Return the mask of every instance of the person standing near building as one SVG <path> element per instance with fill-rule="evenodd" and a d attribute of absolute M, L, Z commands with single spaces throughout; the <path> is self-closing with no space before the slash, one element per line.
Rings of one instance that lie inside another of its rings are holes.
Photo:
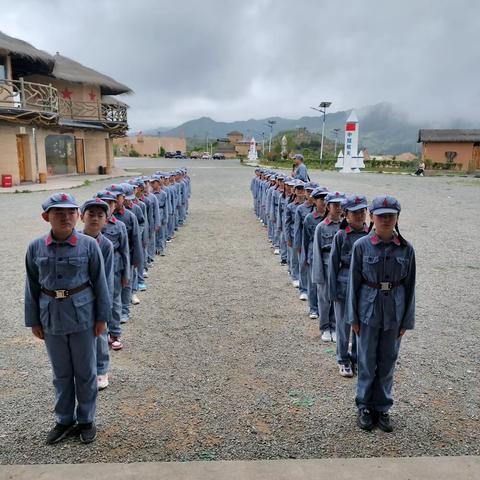
<path fill-rule="evenodd" d="M 294 157 L 294 168 L 292 174 L 293 178 L 301 180 L 304 182 L 308 182 L 311 180 L 310 179 L 306 165 L 304 163 L 304 159 L 303 155 L 297 153 Z"/>

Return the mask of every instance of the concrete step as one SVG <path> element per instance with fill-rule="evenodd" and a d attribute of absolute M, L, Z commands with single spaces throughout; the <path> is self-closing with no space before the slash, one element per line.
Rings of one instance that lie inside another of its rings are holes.
<path fill-rule="evenodd" d="M 401 458 L 331 459 L 252 461 L 172 462 L 150 463 L 110 464 L 77 464 L 6 466 L 0 466 L 0 480 L 29 480 L 33 479 L 46 480 L 79 480 L 84 479 L 93 480 L 111 478 L 117 480 L 155 480 L 159 479 L 178 480 L 301 480 L 307 479 L 324 480 L 471 480 L 480 480 L 480 457 L 423 457 Z"/>

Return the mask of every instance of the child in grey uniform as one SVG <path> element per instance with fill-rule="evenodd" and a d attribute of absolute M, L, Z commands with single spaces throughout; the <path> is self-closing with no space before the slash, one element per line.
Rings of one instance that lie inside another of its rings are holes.
<path fill-rule="evenodd" d="M 84 223 L 84 229 L 82 233 L 96 239 L 102 253 L 104 261 L 105 273 L 110 296 L 110 306 L 113 310 L 114 284 L 114 248 L 113 243 L 101 233 L 108 221 L 110 206 L 98 197 L 87 201 L 81 206 L 81 219 Z M 109 364 L 110 360 L 109 355 L 109 349 L 107 329 L 105 329 L 100 336 L 97 337 L 97 383 L 99 390 L 106 389 L 109 383 L 108 376 Z"/>
<path fill-rule="evenodd" d="M 319 324 L 321 335 L 321 339 L 326 342 L 336 342 L 335 319 L 332 302 L 330 301 L 328 293 L 328 263 L 332 244 L 334 236 L 339 228 L 341 220 L 341 204 L 346 198 L 345 194 L 338 192 L 330 192 L 325 198 L 328 210 L 326 218 L 316 227 L 314 237 L 312 268 L 312 281 L 317 284 L 318 304 L 320 318 Z"/>
<path fill-rule="evenodd" d="M 401 208 L 400 203 L 394 198 L 388 195 L 374 198 L 369 208 L 374 229 L 366 236 L 358 240 L 353 247 L 347 296 L 346 308 L 348 321 L 357 335 L 358 377 L 356 399 L 358 410 L 357 422 L 361 429 L 371 430 L 377 422 L 379 428 L 390 433 L 393 429 L 388 412 L 393 404 L 392 391 L 394 370 L 399 351 L 401 339 L 407 330 L 414 328 L 415 318 L 415 283 L 416 267 L 414 249 L 400 234 L 398 228 L 398 219 Z"/>
<path fill-rule="evenodd" d="M 96 339 L 105 329 L 105 323 L 109 321 L 111 313 L 110 298 L 101 251 L 95 239 L 79 233 L 74 229 L 78 219 L 78 207 L 73 196 L 65 193 L 58 193 L 51 196 L 42 204 L 44 221 L 51 223 L 51 231 L 31 242 L 26 253 L 25 325 L 32 328 L 33 335 L 45 342 L 52 367 L 54 380 L 56 425 L 48 434 L 46 440 L 48 444 L 57 443 L 71 433 L 77 423 L 81 441 L 88 444 L 96 439 L 95 418 L 97 391 Z"/>
<path fill-rule="evenodd" d="M 368 228 L 365 223 L 366 211 L 368 205 L 366 197 L 362 195 L 351 195 L 343 202 L 342 206 L 346 216 L 340 225 L 340 229 L 336 234 L 333 241 L 329 259 L 328 272 L 329 300 L 333 302 L 336 324 L 336 354 L 340 375 L 344 377 L 353 377 L 356 365 L 356 335 L 352 334 L 352 343 L 351 354 L 349 348 L 351 325 L 346 321 L 345 312 L 345 303 L 352 249 L 355 242 L 368 233 Z"/>

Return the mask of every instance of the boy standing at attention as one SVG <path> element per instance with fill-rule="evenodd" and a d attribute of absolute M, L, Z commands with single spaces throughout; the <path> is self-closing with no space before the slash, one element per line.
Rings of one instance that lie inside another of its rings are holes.
<path fill-rule="evenodd" d="M 96 437 L 95 417 L 97 393 L 96 338 L 101 335 L 111 314 L 110 299 L 101 251 L 95 239 L 79 233 L 75 229 L 79 214 L 78 207 L 73 196 L 65 193 L 58 193 L 49 197 L 42 205 L 42 218 L 52 226 L 50 232 L 30 242 L 26 256 L 25 324 L 37 338 L 44 340 L 53 371 L 53 381 L 55 389 L 55 406 L 56 424 L 48 434 L 46 440 L 47 444 L 54 444 L 65 438 L 77 426 L 82 443 L 92 443 Z"/>

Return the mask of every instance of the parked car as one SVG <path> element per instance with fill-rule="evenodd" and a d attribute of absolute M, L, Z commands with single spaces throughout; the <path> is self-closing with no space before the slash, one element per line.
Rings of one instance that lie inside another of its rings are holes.
<path fill-rule="evenodd" d="M 165 158 L 174 158 L 175 156 L 175 152 L 166 152 L 165 154 Z"/>
<path fill-rule="evenodd" d="M 185 159 L 187 158 L 185 154 L 184 154 L 180 151 L 176 151 L 176 152 L 173 158 L 180 159 Z"/>
<path fill-rule="evenodd" d="M 223 160 L 225 159 L 225 155 L 221 153 L 216 153 L 213 155 L 213 159 L 218 160 Z"/>
<path fill-rule="evenodd" d="M 211 159 L 211 155 L 207 152 L 204 152 L 204 153 L 201 158 L 204 159 Z"/>
<path fill-rule="evenodd" d="M 201 154 L 197 151 L 192 151 L 190 154 L 190 158 L 194 159 L 198 159 L 201 158 Z"/>

